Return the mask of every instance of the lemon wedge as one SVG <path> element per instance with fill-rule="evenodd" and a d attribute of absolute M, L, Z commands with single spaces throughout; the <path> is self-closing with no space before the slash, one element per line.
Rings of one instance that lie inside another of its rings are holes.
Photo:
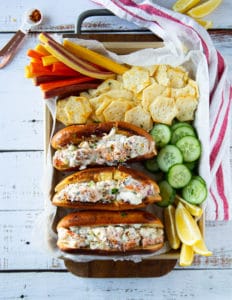
<path fill-rule="evenodd" d="M 177 200 L 182 202 L 187 210 L 189 211 L 192 216 L 200 218 L 203 213 L 203 209 L 200 207 L 192 204 L 188 202 L 179 196 L 177 194 L 176 197 Z"/>
<path fill-rule="evenodd" d="M 221 4 L 222 0 L 209 0 L 205 2 L 195 7 L 194 7 L 187 12 L 188 15 L 194 18 L 201 18 L 211 13 L 212 12 Z"/>
<path fill-rule="evenodd" d="M 177 12 L 181 12 L 182 13 L 187 11 L 193 7 L 201 1 L 199 0 L 179 0 L 177 1 L 176 1 L 172 7 L 173 10 Z"/>
<path fill-rule="evenodd" d="M 190 266 L 192 264 L 194 256 L 194 252 L 191 246 L 185 245 L 187 244 L 182 244 L 181 249 L 179 263 L 180 266 Z"/>
<path fill-rule="evenodd" d="M 176 209 L 175 213 L 175 217 L 177 233 L 182 243 L 183 243 L 190 246 L 194 245 L 196 242 L 202 239 L 201 233 L 199 228 L 196 222 L 192 216 L 189 212 L 184 206 L 181 202 L 179 202 Z"/>
<path fill-rule="evenodd" d="M 193 251 L 197 254 L 204 256 L 211 256 L 212 254 L 212 252 L 208 250 L 203 239 L 202 239 L 198 241 L 192 246 Z"/>
<path fill-rule="evenodd" d="M 209 29 L 213 27 L 213 22 L 209 20 L 197 19 L 194 20 L 200 24 L 200 25 L 206 29 Z"/>
<path fill-rule="evenodd" d="M 177 234 L 175 220 L 175 207 L 172 205 L 170 205 L 164 209 L 164 221 L 166 230 L 167 238 L 172 249 L 178 249 L 180 246 L 180 240 Z"/>

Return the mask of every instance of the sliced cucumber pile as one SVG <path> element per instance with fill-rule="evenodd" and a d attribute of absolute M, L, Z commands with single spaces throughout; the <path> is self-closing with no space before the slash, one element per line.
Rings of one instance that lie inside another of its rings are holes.
<path fill-rule="evenodd" d="M 177 189 L 185 187 L 190 181 L 192 176 L 192 175 L 189 169 L 183 164 L 175 164 L 168 170 L 167 179 L 169 183 L 172 187 Z"/>
<path fill-rule="evenodd" d="M 159 184 L 162 201 L 156 204 L 163 207 L 173 203 L 175 196 L 177 190 L 181 192 L 183 198 L 189 203 L 198 205 L 206 199 L 207 195 L 207 187 L 203 178 L 195 173 L 197 172 L 198 161 L 201 155 L 202 148 L 196 132 L 192 125 L 186 122 L 177 122 L 170 126 L 163 124 L 156 124 L 152 129 L 150 133 L 155 141 L 158 151 L 157 158 L 152 159 L 145 162 L 145 167 L 151 172 L 163 171 L 166 175 L 166 180 L 161 181 Z"/>
<path fill-rule="evenodd" d="M 161 149 L 157 157 L 157 162 L 160 169 L 165 172 L 168 172 L 169 168 L 174 165 L 178 163 L 182 163 L 183 161 L 183 156 L 180 150 L 176 146 L 172 145 L 167 145 Z"/>
<path fill-rule="evenodd" d="M 159 148 L 163 147 L 167 144 L 168 144 L 171 138 L 171 131 L 170 127 L 164 124 L 156 124 L 152 129 L 150 132 L 150 133 L 154 139 L 156 143 L 156 146 Z"/>
<path fill-rule="evenodd" d="M 198 176 L 194 177 L 193 177 L 187 185 L 183 188 L 182 193 L 182 197 L 188 202 L 192 204 L 200 204 L 206 199 L 207 195 L 207 188 L 205 183 L 202 177 Z"/>
<path fill-rule="evenodd" d="M 193 162 L 200 158 L 201 152 L 201 146 L 200 142 L 196 137 L 190 136 L 185 136 L 181 138 L 176 142 L 176 145 L 180 150 L 183 156 L 183 160 L 186 162 Z"/>
<path fill-rule="evenodd" d="M 189 126 L 183 125 L 176 128 L 176 129 L 172 131 L 171 144 L 174 144 L 174 146 L 177 142 L 178 141 L 182 138 L 186 136 L 193 136 L 194 138 L 195 134 L 195 130 L 191 127 L 188 125 Z"/>

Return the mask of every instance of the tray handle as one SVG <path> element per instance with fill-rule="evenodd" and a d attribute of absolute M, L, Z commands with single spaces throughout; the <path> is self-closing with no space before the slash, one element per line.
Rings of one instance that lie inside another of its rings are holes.
<path fill-rule="evenodd" d="M 75 34 L 80 35 L 84 34 L 83 33 L 82 31 L 82 27 L 84 20 L 90 17 L 105 16 L 112 16 L 116 18 L 119 18 L 110 11 L 106 9 L 92 9 L 90 10 L 84 11 L 84 12 L 80 14 L 77 20 L 76 26 L 75 29 Z M 144 34 L 148 34 L 152 35 L 152 33 L 151 31 L 144 28 L 137 28 L 139 29 L 120 30 L 120 29 L 116 31 L 116 33 L 120 33 L 119 34 L 124 32 L 128 33 L 129 32 L 133 33 L 138 31 L 140 33 Z M 95 34 L 98 33 L 97 30 L 96 32 L 94 31 Z M 112 30 L 115 34 L 115 29 L 113 30 Z M 100 34 L 102 31 L 99 31 Z M 158 36 L 157 39 L 160 39 Z"/>
<path fill-rule="evenodd" d="M 106 9 L 91 9 L 93 10 L 89 10 L 85 11 L 79 15 L 76 26 L 75 31 L 76 34 L 81 34 L 81 30 L 84 20 L 90 17 L 101 16 L 114 16 L 114 14 L 110 11 Z"/>

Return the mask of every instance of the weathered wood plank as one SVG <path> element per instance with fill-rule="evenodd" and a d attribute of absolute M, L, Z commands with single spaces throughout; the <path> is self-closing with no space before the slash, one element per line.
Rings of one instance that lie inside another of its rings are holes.
<path fill-rule="evenodd" d="M 0 112 L 0 125 L 1 131 L 0 150 L 15 149 L 13 150 L 34 149 L 43 149 L 43 101 L 40 90 L 34 86 L 31 80 L 24 78 L 24 67 L 28 64 L 29 59 L 26 55 L 27 49 L 35 46 L 37 39 L 36 35 L 31 35 L 26 41 L 15 57 L 13 61 L 3 69 L 0 72 L 0 83 L 1 81 L 0 96 L 1 102 L 3 106 Z M 0 47 L 13 35 L 11 34 L 1 35 Z"/>
<path fill-rule="evenodd" d="M 209 299 L 213 300 L 230 299 L 232 291 L 232 286 L 228 283 L 231 281 L 232 271 L 228 270 L 221 271 L 205 270 L 193 271 L 188 270 L 184 271 L 174 271 L 163 277 L 158 278 L 140 279 L 88 279 L 75 277 L 67 273 L 19 273 L 6 273 L 0 274 L 0 291 L 1 289 L 0 299 L 54 299 L 92 299 L 96 300 L 109 299 L 118 300 L 123 299 L 127 300 L 131 299 L 135 300 L 148 299 L 173 300 L 180 299 Z"/>
<path fill-rule="evenodd" d="M 50 255 L 50 252 L 45 247 L 42 249 L 43 242 L 45 234 L 45 226 L 38 230 L 37 230 L 35 224 L 41 219 L 41 211 L 13 211 L 9 212 L 0 212 L 0 238 L 1 242 L 0 249 L 0 270 L 12 270 L 51 269 L 61 269 L 63 266 L 63 261 L 56 259 Z"/>
<path fill-rule="evenodd" d="M 4 172 L 1 176 L 0 185 L 0 210 L 32 210 L 43 209 L 42 179 L 43 173 L 43 152 L 39 152 L 0 152 L 0 163 L 1 167 Z"/>

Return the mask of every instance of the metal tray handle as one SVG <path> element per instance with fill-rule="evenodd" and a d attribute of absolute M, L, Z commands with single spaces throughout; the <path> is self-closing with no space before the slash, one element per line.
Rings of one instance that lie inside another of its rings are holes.
<path fill-rule="evenodd" d="M 85 11 L 79 15 L 76 26 L 75 31 L 76 34 L 81 34 L 81 30 L 84 20 L 90 17 L 101 16 L 114 16 L 114 14 L 110 11 L 106 9 L 91 9 L 93 10 L 89 10 Z"/>

